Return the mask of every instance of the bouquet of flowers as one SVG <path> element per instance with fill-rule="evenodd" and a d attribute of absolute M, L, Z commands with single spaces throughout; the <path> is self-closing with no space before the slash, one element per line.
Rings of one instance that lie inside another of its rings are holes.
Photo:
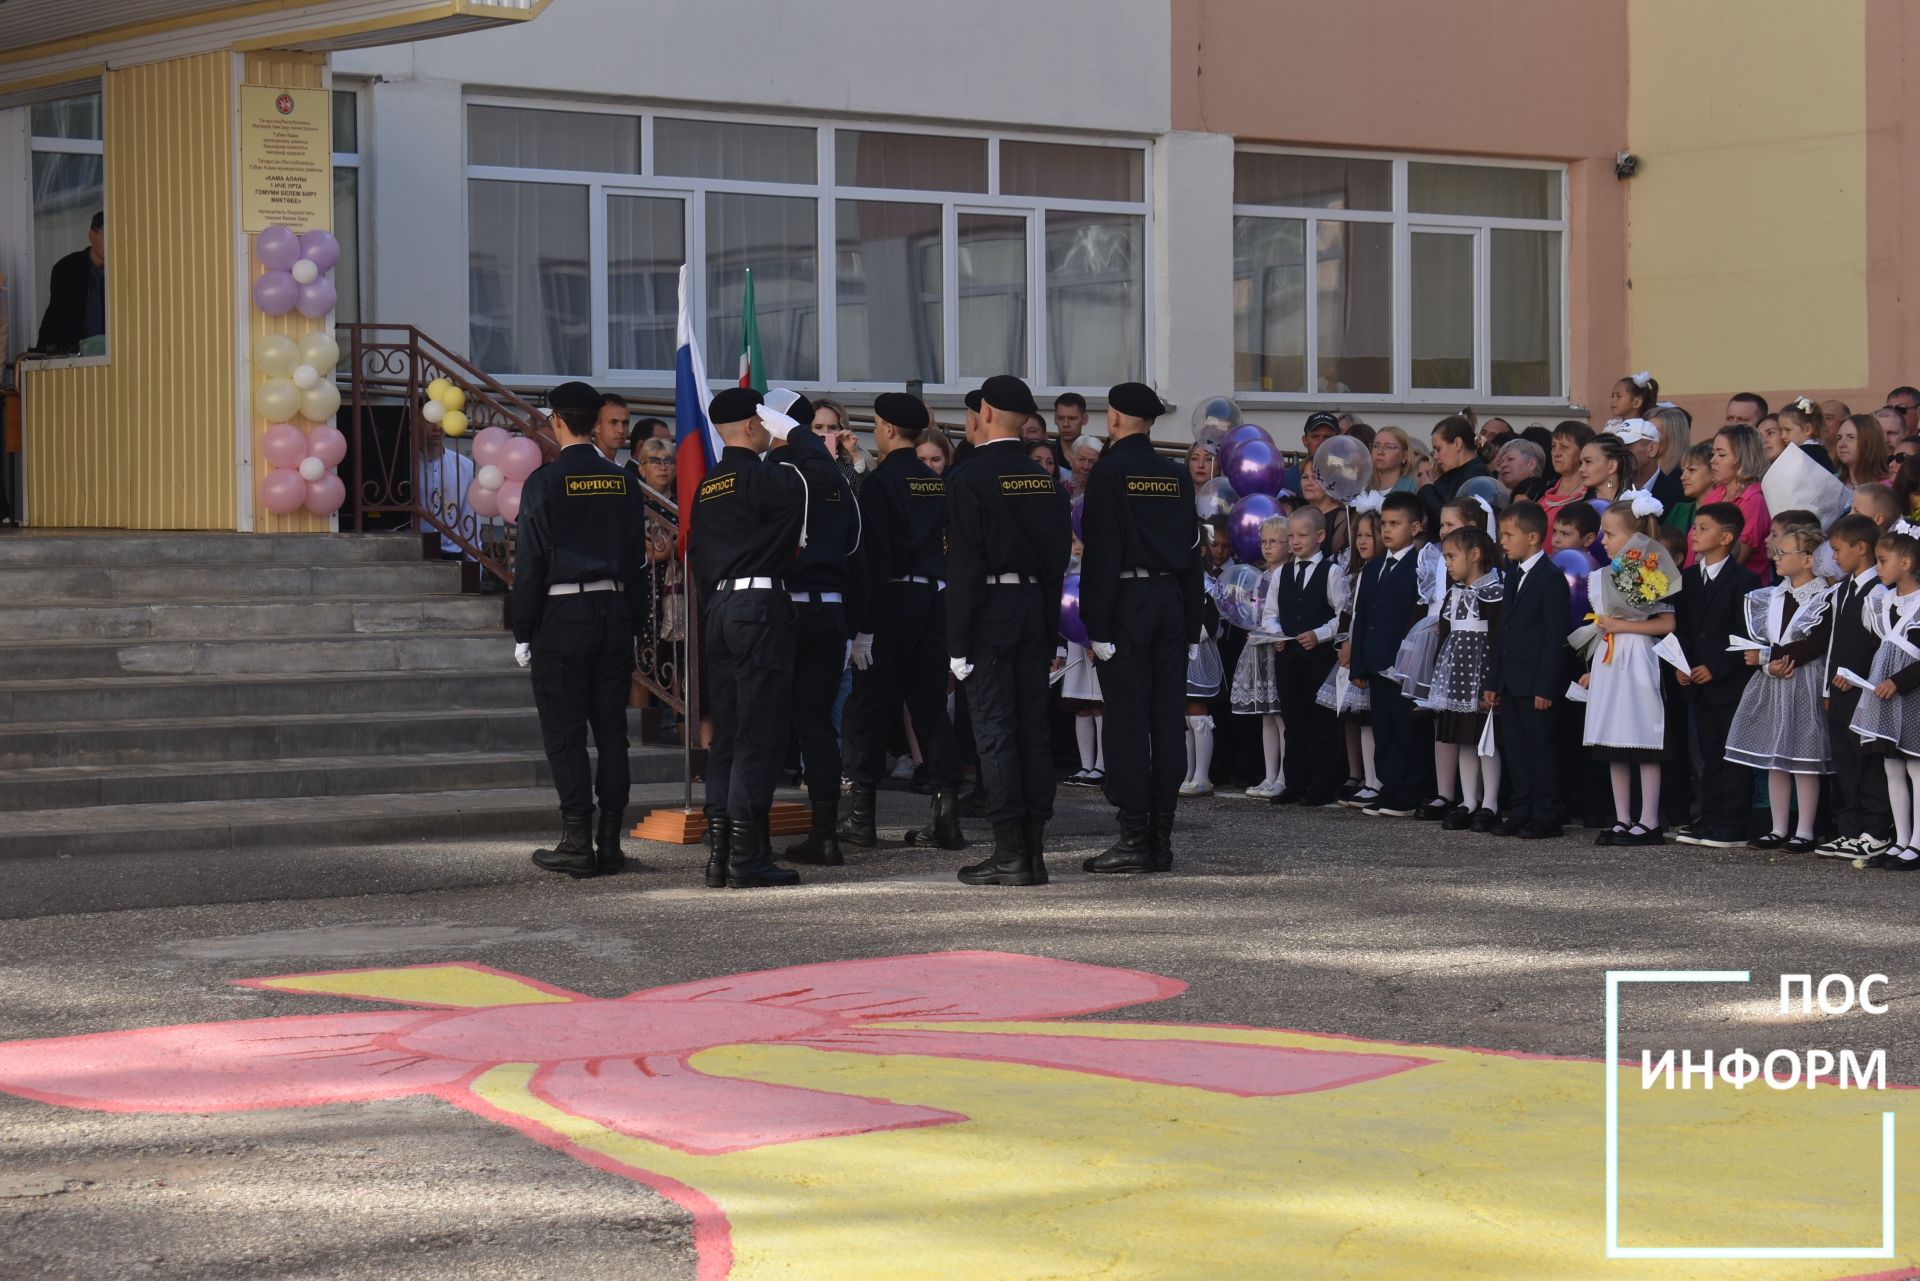
<path fill-rule="evenodd" d="M 1590 621 L 1597 616 L 1642 621 L 1652 616 L 1656 605 L 1678 592 L 1682 580 L 1664 546 L 1646 535 L 1636 535 L 1606 567 L 1594 573 L 1597 589 L 1593 596 L 1595 613 L 1587 616 Z M 1603 636 L 1591 621 L 1569 635 L 1568 642 L 1585 657 Z M 1611 656 L 1611 635 L 1605 637 L 1609 660 Z"/>

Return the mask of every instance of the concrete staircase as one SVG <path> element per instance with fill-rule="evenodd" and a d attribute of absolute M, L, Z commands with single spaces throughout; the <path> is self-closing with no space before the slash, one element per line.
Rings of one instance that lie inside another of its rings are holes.
<path fill-rule="evenodd" d="M 549 832 L 556 810 L 526 673 L 514 666 L 500 596 L 462 595 L 458 563 L 425 560 L 415 535 L 48 534 L 0 534 L 0 859 Z M 636 747 L 631 756 L 636 784 L 663 784 L 680 776 L 677 750 Z"/>

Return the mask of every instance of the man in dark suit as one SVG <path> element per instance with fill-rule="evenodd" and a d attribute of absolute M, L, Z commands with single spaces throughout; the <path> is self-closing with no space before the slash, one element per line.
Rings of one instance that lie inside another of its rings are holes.
<path fill-rule="evenodd" d="M 37 345 L 40 351 L 66 353 L 78 350 L 86 339 L 102 335 L 106 332 L 106 290 L 104 274 L 104 214 L 96 211 L 91 221 L 87 248 L 66 255 L 55 264 L 50 275 L 47 306 L 43 314 Z"/>
<path fill-rule="evenodd" d="M 1745 844 L 1752 803 L 1752 770 L 1725 760 L 1726 741 L 1747 681 L 1756 669 L 1746 665 L 1743 653 L 1729 650 L 1729 636 L 1746 636 L 1744 599 L 1761 585 L 1756 575 L 1732 558 L 1731 552 L 1742 531 L 1745 516 L 1733 503 L 1714 503 L 1697 510 L 1693 528 L 1696 563 L 1686 569 L 1677 605 L 1677 636 L 1692 667 L 1678 679 L 1690 692 L 1697 740 L 1702 757 L 1700 819 L 1675 833 L 1681 843 L 1727 848 Z"/>
<path fill-rule="evenodd" d="M 1411 703 L 1396 683 L 1385 676 L 1418 615 L 1418 550 L 1425 517 L 1420 499 L 1412 494 L 1394 493 L 1386 495 L 1381 514 L 1381 538 L 1386 552 L 1364 567 L 1353 619 L 1350 666 L 1355 686 L 1367 689 L 1376 741 L 1376 762 L 1382 786 L 1378 799 L 1363 811 L 1372 816 L 1411 817 L 1416 807 L 1419 770 Z"/>
<path fill-rule="evenodd" d="M 1513 564 L 1507 572 L 1499 641 L 1494 654 L 1490 691 L 1504 737 L 1502 748 L 1511 790 L 1511 807 L 1497 832 L 1526 839 L 1545 839 L 1560 836 L 1560 795 L 1553 706 L 1567 685 L 1567 637 L 1570 621 L 1570 592 L 1563 573 L 1544 553 L 1549 526 L 1543 509 L 1531 501 L 1519 501 L 1500 514 L 1499 545 Z"/>

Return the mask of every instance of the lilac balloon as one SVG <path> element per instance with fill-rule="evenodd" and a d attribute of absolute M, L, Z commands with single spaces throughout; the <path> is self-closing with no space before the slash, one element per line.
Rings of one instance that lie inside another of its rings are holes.
<path fill-rule="evenodd" d="M 299 256 L 314 263 L 321 273 L 329 272 L 338 262 L 341 252 L 339 242 L 330 232 L 322 229 L 314 229 L 303 234 L 298 238 Z"/>
<path fill-rule="evenodd" d="M 335 287 L 329 278 L 323 276 L 308 284 L 298 286 L 297 308 L 301 315 L 316 319 L 323 318 L 334 309 L 337 299 Z"/>
<path fill-rule="evenodd" d="M 1258 441 L 1270 446 L 1275 443 L 1267 429 L 1257 424 L 1244 424 L 1233 429 L 1222 437 L 1219 444 L 1217 457 L 1222 474 L 1226 461 L 1239 446 L 1247 442 Z"/>
<path fill-rule="evenodd" d="M 1074 539 L 1084 542 L 1083 523 L 1083 515 L 1085 499 L 1081 496 L 1073 500 L 1070 505 L 1070 517 Z"/>
<path fill-rule="evenodd" d="M 1260 565 L 1264 563 L 1260 548 L 1261 526 L 1266 519 L 1285 514 L 1285 510 L 1277 499 L 1264 493 L 1254 493 L 1243 497 L 1235 503 L 1227 517 L 1229 535 L 1236 559 L 1245 564 Z"/>
<path fill-rule="evenodd" d="M 256 258 L 271 271 L 289 271 L 301 255 L 300 239 L 288 228 L 278 224 L 268 227 L 258 234 L 255 243 Z"/>
<path fill-rule="evenodd" d="M 253 301 L 260 310 L 270 316 L 281 316 L 292 310 L 299 300 L 302 289 L 287 270 L 269 270 L 254 281 L 252 288 Z"/>
<path fill-rule="evenodd" d="M 308 484 L 297 471 L 281 468 L 270 471 L 261 480 L 259 493 L 262 505 L 271 513 L 279 515 L 289 514 L 297 510 L 305 503 L 308 493 Z"/>
<path fill-rule="evenodd" d="M 1059 628 L 1060 635 L 1084 647 L 1090 644 L 1089 635 L 1080 616 L 1080 589 L 1081 577 L 1077 574 L 1069 574 L 1064 578 L 1062 591 Z"/>
<path fill-rule="evenodd" d="M 1285 460 L 1276 446 L 1256 440 L 1248 440 L 1238 445 L 1225 460 L 1222 471 L 1236 494 L 1244 497 L 1256 494 L 1270 496 L 1278 495 L 1283 488 L 1285 473 Z"/>
<path fill-rule="evenodd" d="M 1569 630 L 1580 627 L 1591 610 L 1588 591 L 1589 575 L 1594 566 L 1587 553 L 1574 549 L 1567 549 L 1551 555 L 1552 563 L 1566 576 L 1571 598 L 1569 624 Z"/>

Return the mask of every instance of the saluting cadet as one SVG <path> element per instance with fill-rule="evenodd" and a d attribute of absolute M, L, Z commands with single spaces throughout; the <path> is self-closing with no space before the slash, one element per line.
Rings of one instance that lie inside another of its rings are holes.
<path fill-rule="evenodd" d="M 707 885 L 745 888 L 796 884 L 799 874 L 772 861 L 768 828 L 769 810 L 788 741 L 794 673 L 794 609 L 785 581 L 803 544 L 810 495 L 825 494 L 841 480 L 838 467 L 818 438 L 784 414 L 762 406 L 761 394 L 749 388 L 729 388 L 712 398 L 708 418 L 726 445 L 716 466 L 685 501 L 692 501 L 690 552 L 697 593 L 708 602 L 703 611 L 702 652 L 713 732 L 706 775 L 706 812 L 711 838 Z M 760 456 L 775 439 L 786 441 L 792 461 L 770 462 Z"/>
<path fill-rule="evenodd" d="M 792 705 L 793 733 L 800 747 L 811 812 L 808 838 L 784 851 L 788 861 L 816 865 L 841 865 L 844 861 L 835 833 L 842 764 L 840 743 L 833 726 L 833 708 L 847 660 L 851 618 L 862 613 L 866 574 L 862 517 L 854 491 L 843 470 L 836 467 L 835 483 L 810 494 L 806 517 L 806 542 L 786 576 L 787 593 L 794 609 Z M 814 408 L 804 396 L 782 387 L 769 391 L 765 403 L 801 424 L 801 431 L 820 437 L 830 457 L 839 458 L 839 429 L 812 429 Z M 790 443 L 767 454 L 768 463 L 797 463 Z"/>
<path fill-rule="evenodd" d="M 1154 452 L 1150 436 L 1152 424 L 1166 409 L 1155 392 L 1142 383 L 1116 385 L 1108 391 L 1108 447 L 1088 474 L 1082 517 L 1083 543 L 1080 604 L 1105 698 L 1106 797 L 1118 810 L 1120 841 L 1082 866 L 1091 873 L 1140 873 L 1170 870 L 1172 861 L 1171 835 L 1180 786 L 1186 770 L 1185 717 L 1189 647 L 1199 638 L 1203 606 L 1200 530 L 1189 469 Z"/>
<path fill-rule="evenodd" d="M 995 842 L 989 859 L 960 869 L 959 880 L 972 885 L 1040 885 L 1048 880 L 1043 854 L 1044 826 L 1052 815 L 1055 787 L 1048 726 L 1048 676 L 1058 630 L 1062 582 L 1071 552 L 1071 530 L 1066 495 L 1017 443 L 1026 418 L 1038 411 L 1025 382 L 1002 374 L 983 384 L 978 445 L 965 466 L 949 470 L 947 501 L 948 557 L 947 640 L 951 671 L 965 686 Z"/>
<path fill-rule="evenodd" d="M 957 751 L 946 709 L 946 624 L 942 595 L 947 575 L 945 490 L 942 477 L 920 460 L 915 450 L 930 421 L 924 403 L 909 394 L 888 392 L 876 397 L 874 439 L 882 460 L 860 490 L 860 507 L 870 544 L 866 604 L 855 620 L 851 657 L 856 673 L 843 718 L 851 790 L 848 813 L 838 829 L 840 840 L 866 848 L 875 844 L 875 788 L 883 773 L 886 740 L 904 699 L 934 791 L 931 823 L 906 835 L 907 842 L 958 850 L 966 845 L 960 824 Z"/>
<path fill-rule="evenodd" d="M 567 382 L 550 391 L 551 424 L 561 448 L 559 458 L 536 469 L 525 481 L 517 530 L 515 573 L 511 602 L 516 661 L 532 668 L 532 684 L 546 753 L 560 800 L 562 834 L 556 848 L 535 851 L 533 862 L 577 879 L 617 872 L 625 861 L 621 845 L 630 780 L 626 717 L 645 555 L 646 513 L 634 478 L 603 458 L 592 439 L 602 397 L 584 382 Z M 585 741 L 590 726 L 599 761 L 591 775 Z M 593 820 L 595 796 L 600 804 L 597 834 Z"/>

